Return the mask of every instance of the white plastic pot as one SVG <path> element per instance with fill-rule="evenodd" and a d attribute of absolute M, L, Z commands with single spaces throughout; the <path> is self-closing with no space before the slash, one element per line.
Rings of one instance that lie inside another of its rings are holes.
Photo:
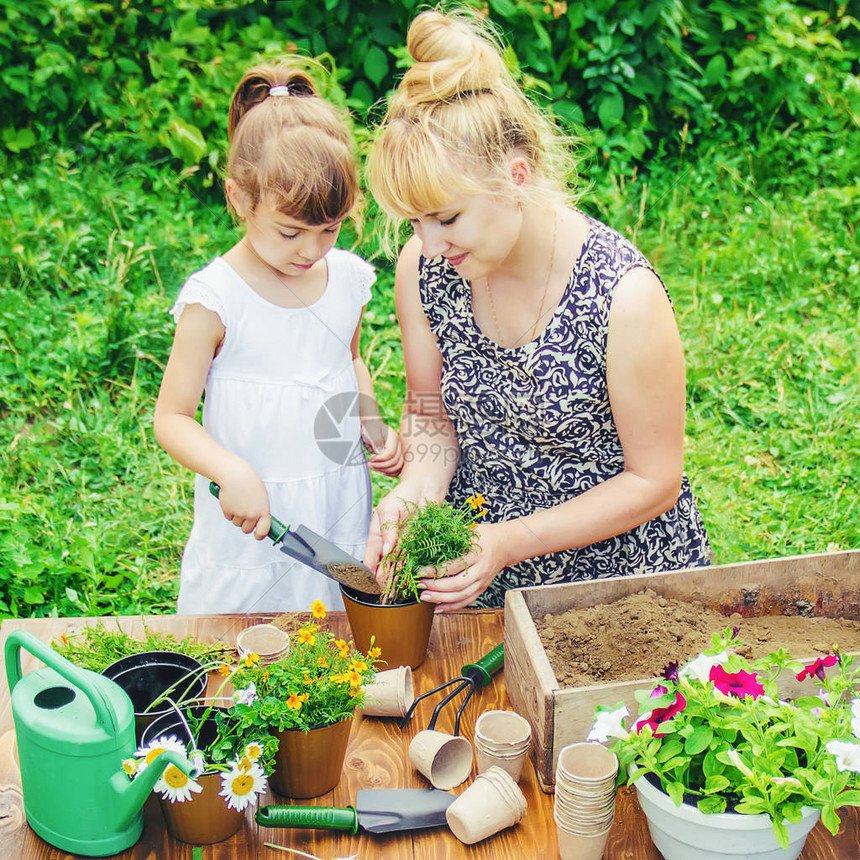
<path fill-rule="evenodd" d="M 736 813 L 703 814 L 694 806 L 685 803 L 677 807 L 668 795 L 642 777 L 634 783 L 654 844 L 666 860 L 796 860 L 803 848 L 809 833 L 819 820 L 820 810 L 805 807 L 802 820 L 796 824 L 786 822 L 789 835 L 789 847 L 785 850 L 777 843 L 770 817 L 766 815 L 751 815 Z"/>

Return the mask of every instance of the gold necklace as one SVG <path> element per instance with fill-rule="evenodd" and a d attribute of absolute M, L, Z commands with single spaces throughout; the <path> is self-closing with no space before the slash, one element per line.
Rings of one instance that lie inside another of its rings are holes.
<path fill-rule="evenodd" d="M 549 259 L 544 287 L 541 297 L 537 315 L 527 342 L 535 340 L 537 329 L 543 314 L 544 306 L 547 296 L 553 268 L 555 254 L 558 222 L 557 213 L 554 212 L 554 225 L 550 259 Z M 505 338 L 499 323 L 488 276 L 485 280 L 485 285 L 489 301 L 492 319 L 497 333 L 500 339 L 500 345 L 504 346 Z M 518 344 L 518 338 L 507 348 L 515 348 Z"/>

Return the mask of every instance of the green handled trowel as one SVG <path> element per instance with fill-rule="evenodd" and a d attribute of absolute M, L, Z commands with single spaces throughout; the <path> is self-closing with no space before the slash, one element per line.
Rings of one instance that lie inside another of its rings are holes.
<path fill-rule="evenodd" d="M 328 577 L 348 587 L 367 594 L 380 594 L 382 589 L 372 572 L 361 562 L 332 543 L 303 525 L 292 529 L 271 515 L 271 524 L 268 536 L 282 553 L 306 565 Z M 209 487 L 210 493 L 218 499 L 221 489 L 215 482 L 210 482 Z"/>
<path fill-rule="evenodd" d="M 355 834 L 360 828 L 372 833 L 384 833 L 433 827 L 446 824 L 445 811 L 456 798 L 455 794 L 435 789 L 371 789 L 356 791 L 355 807 L 267 806 L 261 807 L 256 814 L 256 821 L 260 826 L 271 827 L 319 829 L 345 831 Z"/>

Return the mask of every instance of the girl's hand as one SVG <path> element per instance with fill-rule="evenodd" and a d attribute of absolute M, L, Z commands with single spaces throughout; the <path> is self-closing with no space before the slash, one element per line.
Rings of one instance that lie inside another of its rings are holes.
<path fill-rule="evenodd" d="M 270 528 L 270 516 L 268 495 L 265 486 L 253 468 L 244 462 L 242 467 L 238 468 L 227 477 L 219 480 L 220 487 L 219 500 L 224 516 L 247 534 L 253 533 L 256 540 L 262 540 L 267 536 Z"/>
<path fill-rule="evenodd" d="M 474 602 L 489 586 L 500 571 L 508 565 L 508 546 L 505 538 L 506 523 L 477 525 L 478 546 L 475 550 L 445 565 L 439 578 L 425 578 L 421 580 L 424 590 L 421 595 L 422 600 L 438 604 L 437 612 L 447 612 L 463 608 Z"/>
<path fill-rule="evenodd" d="M 369 461 L 369 467 L 389 477 L 396 477 L 402 470 L 404 463 L 403 449 L 399 434 L 391 427 L 387 425 L 382 425 L 385 442 L 381 450 L 375 451 Z"/>

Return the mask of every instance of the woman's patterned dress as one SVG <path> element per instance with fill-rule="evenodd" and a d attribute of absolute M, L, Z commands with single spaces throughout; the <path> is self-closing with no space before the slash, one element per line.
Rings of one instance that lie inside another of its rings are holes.
<path fill-rule="evenodd" d="M 442 396 L 459 441 L 460 459 L 447 499 L 461 505 L 467 497 L 480 493 L 487 499 L 487 521 L 496 522 L 524 516 L 573 498 L 624 470 L 623 452 L 611 411 L 606 380 L 607 323 L 614 289 L 620 278 L 633 267 L 652 268 L 643 255 L 619 233 L 588 217 L 590 229 L 563 296 L 547 328 L 535 340 L 521 347 L 506 350 L 482 334 L 472 314 L 470 285 L 442 258 L 420 260 L 420 290 L 423 307 L 442 353 Z M 701 517 L 685 475 L 678 501 L 671 510 L 625 533 L 585 547 L 532 558 L 503 570 L 475 605 L 499 606 L 508 588 L 671 570 L 708 564 L 712 555 Z"/>

